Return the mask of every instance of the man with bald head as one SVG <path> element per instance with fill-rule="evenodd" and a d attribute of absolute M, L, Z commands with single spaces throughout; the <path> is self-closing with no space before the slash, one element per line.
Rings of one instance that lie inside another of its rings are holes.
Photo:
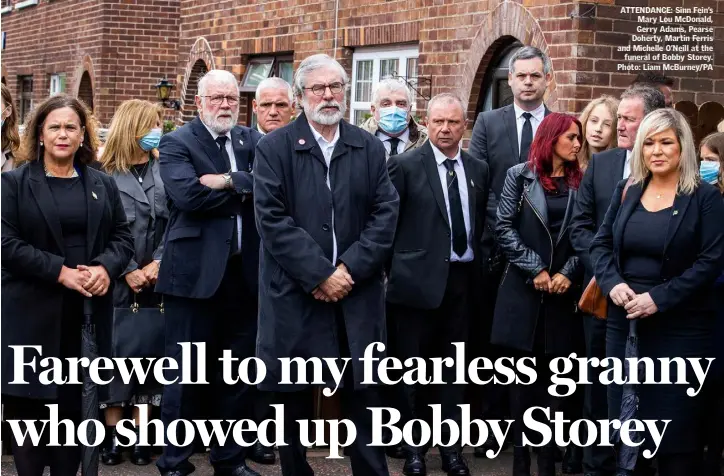
<path fill-rule="evenodd" d="M 415 357 L 430 358 L 455 358 L 453 342 L 467 342 L 468 329 L 478 292 L 482 237 L 488 193 L 488 164 L 474 159 L 459 147 L 466 127 L 466 108 L 462 101 L 452 94 L 442 93 L 431 99 L 428 106 L 428 126 L 429 140 L 422 147 L 388 158 L 388 169 L 390 177 L 400 196 L 400 211 L 388 279 L 387 297 L 389 334 L 397 337 L 390 344 L 392 354 L 402 360 Z M 447 384 L 414 387 L 398 384 L 398 408 L 401 413 L 401 425 L 419 417 L 430 422 L 430 404 L 440 404 L 443 418 L 461 422 L 460 405 L 464 403 L 464 386 Z M 466 476 L 470 474 L 459 446 L 440 448 L 443 470 L 450 476 Z M 405 445 L 406 459 L 402 471 L 407 476 L 424 476 L 426 472 L 425 456 L 428 446 Z M 455 381 L 454 368 L 443 369 L 443 381 Z M 443 441 L 447 436 L 448 427 L 443 425 Z"/>
<path fill-rule="evenodd" d="M 266 134 L 280 127 L 287 125 L 291 120 L 294 110 L 294 105 L 292 88 L 284 79 L 277 77 L 265 78 L 260 82 L 256 90 L 255 97 L 252 102 L 253 111 L 256 115 L 257 128 L 260 133 Z"/>
<path fill-rule="evenodd" d="M 411 111 L 413 99 L 412 91 L 402 82 L 396 79 L 384 79 L 375 85 L 372 92 L 372 104 L 370 109 L 372 116 L 359 126 L 374 135 L 383 143 L 387 157 L 393 156 L 406 151 L 417 148 L 423 145 L 427 139 L 427 131 L 425 127 L 421 126 L 412 118 Z"/>

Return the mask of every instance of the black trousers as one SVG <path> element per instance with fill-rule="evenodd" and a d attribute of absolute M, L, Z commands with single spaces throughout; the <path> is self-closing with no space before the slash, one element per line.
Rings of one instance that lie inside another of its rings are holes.
<path fill-rule="evenodd" d="M 371 414 L 368 407 L 381 407 L 380 388 L 370 387 L 362 389 L 355 389 L 352 369 L 350 365 L 344 375 L 339 389 L 342 413 L 341 417 L 351 420 L 357 430 L 357 436 L 350 446 L 345 449 L 345 454 L 350 457 L 353 476 L 389 476 L 384 448 L 369 446 L 372 441 L 372 429 Z M 278 447 L 283 476 L 312 476 L 314 472 L 306 460 L 306 448 L 301 444 L 298 420 L 312 420 L 314 388 L 310 387 L 300 391 L 288 392 L 278 392 L 274 394 L 274 403 L 284 405 L 284 423 L 285 445 Z M 336 322 L 339 339 L 340 357 L 350 357 L 349 343 L 341 307 L 337 305 Z"/>
<path fill-rule="evenodd" d="M 585 386 L 585 392 L 583 412 L 583 418 L 590 420 L 604 420 L 608 418 L 608 410 L 607 387 L 599 382 L 599 375 L 604 369 L 587 367 L 587 377 L 591 384 Z M 615 473 L 617 465 L 613 448 L 596 445 L 592 445 L 583 448 L 583 464 L 584 472 L 588 472 L 598 476 L 603 476 Z M 596 357 L 602 359 L 606 357 L 606 321 L 590 315 L 584 315 L 584 332 L 586 347 L 586 358 Z"/>
<path fill-rule="evenodd" d="M 183 372 L 180 342 L 206 342 L 207 379 L 210 385 L 171 384 L 164 387 L 161 416 L 165 429 L 174 420 L 199 418 L 200 412 L 207 409 L 203 417 L 224 420 L 254 419 L 253 404 L 257 389 L 240 383 L 227 386 L 223 381 L 221 364 L 218 360 L 224 350 L 231 350 L 234 358 L 242 359 L 254 356 L 257 327 L 257 295 L 243 279 L 241 256 L 232 256 L 228 262 L 223 279 L 215 295 L 209 299 L 192 299 L 165 295 L 164 300 L 166 323 L 166 355 L 177 360 L 179 369 L 177 374 L 167 373 L 167 378 L 171 380 Z M 217 471 L 230 470 L 244 462 L 248 448 L 244 448 L 228 438 L 223 446 L 212 444 L 210 462 Z M 196 468 L 188 461 L 194 450 L 193 445 L 175 447 L 167 444 L 157 466 L 162 473 L 174 470 L 188 474 Z M 185 441 L 183 430 L 177 432 L 177 441 Z M 193 351 L 192 366 L 197 362 L 196 348 L 192 346 Z"/>
<path fill-rule="evenodd" d="M 451 263 L 445 293 L 440 307 L 432 310 L 422 310 L 388 303 L 388 316 L 395 327 L 396 340 L 393 344 L 391 353 L 401 361 L 413 357 L 420 357 L 424 359 L 454 357 L 456 348 L 450 343 L 457 342 L 467 343 L 471 303 L 473 265 L 469 263 Z M 396 385 L 398 400 L 398 409 L 401 413 L 400 427 L 410 420 L 419 419 L 431 423 L 431 403 L 440 405 L 442 418 L 461 423 L 461 408 L 457 405 L 464 404 L 465 386 L 452 384 L 413 386 L 401 383 Z M 455 379 L 455 367 L 445 367 L 442 371 L 443 381 L 452 383 Z M 407 453 L 425 453 L 429 445 L 420 445 L 416 446 L 404 444 Z M 414 442 L 420 442 L 419 425 L 414 425 Z M 447 448 L 440 447 L 441 452 L 459 450 L 459 443 Z M 444 425 L 442 436 L 443 440 L 448 442 L 449 436 L 448 426 Z"/>
<path fill-rule="evenodd" d="M 59 441 L 62 446 L 48 446 L 49 431 L 46 427 L 39 445 L 35 447 L 27 436 L 22 444 L 12 436 L 12 444 L 13 458 L 18 476 L 42 476 L 45 467 L 49 466 L 51 476 L 76 476 L 81 460 L 80 446 L 71 446 L 65 439 L 65 431 L 59 431 Z M 77 405 L 70 405 L 66 402 L 57 400 L 41 400 L 8 396 L 3 396 L 4 414 L 4 420 L 47 420 L 49 416 L 49 409 L 46 404 L 57 404 L 59 420 L 69 419 L 74 422 L 76 429 L 82 420 L 81 413 Z M 19 423 L 21 432 L 26 432 L 26 427 L 24 423 Z M 43 426 L 36 422 L 36 428 Z"/>

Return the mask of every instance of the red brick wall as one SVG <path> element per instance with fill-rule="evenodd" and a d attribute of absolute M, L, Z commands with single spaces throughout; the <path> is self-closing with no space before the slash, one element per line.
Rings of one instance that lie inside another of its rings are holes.
<path fill-rule="evenodd" d="M 17 96 L 16 81 L 19 75 L 34 75 L 33 96 L 35 105 L 49 96 L 49 74 L 66 73 L 66 93 L 77 95 L 82 74 L 87 70 L 91 78 L 95 114 L 105 126 L 109 123 L 115 109 L 122 100 L 133 98 L 155 100 L 156 90 L 152 87 L 164 74 L 173 79 L 177 66 L 178 36 L 180 17 L 180 0 L 145 0 L 141 2 L 130 2 L 122 0 L 56 0 L 49 2 L 43 0 L 37 5 L 2 15 L 2 29 L 7 32 L 7 44 L 2 56 L 3 73 L 12 92 Z"/>

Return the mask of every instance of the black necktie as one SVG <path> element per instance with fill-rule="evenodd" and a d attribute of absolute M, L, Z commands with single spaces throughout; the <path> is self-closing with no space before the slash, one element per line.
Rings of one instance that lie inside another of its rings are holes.
<path fill-rule="evenodd" d="M 529 151 L 533 138 L 532 125 L 530 121 L 532 116 L 529 112 L 525 112 L 521 115 L 525 118 L 525 122 L 522 129 L 519 162 L 524 162 L 528 160 L 528 155 Z"/>
<path fill-rule="evenodd" d="M 400 143 L 400 139 L 398 138 L 391 138 L 389 139 L 390 147 L 390 154 L 388 155 L 392 156 L 396 155 L 398 152 L 397 148 L 399 143 Z"/>
<path fill-rule="evenodd" d="M 447 178 L 448 197 L 450 209 L 453 251 L 461 258 L 467 250 L 467 234 L 465 225 L 461 198 L 459 192 L 457 176 L 454 170 L 456 160 L 448 159 L 444 163 L 447 170 L 446 178 Z"/>
<path fill-rule="evenodd" d="M 230 158 L 227 151 L 225 147 L 226 142 L 228 138 L 225 136 L 218 136 L 215 140 L 218 145 L 219 145 L 221 157 L 223 161 L 225 169 L 224 168 L 224 173 L 229 172 L 231 168 Z"/>
<path fill-rule="evenodd" d="M 219 145 L 220 149 L 220 154 L 224 164 L 224 173 L 231 172 L 231 167 L 230 158 L 227 151 L 225 147 L 226 142 L 228 138 L 225 136 L 218 136 L 215 141 Z M 238 240 L 237 217 L 232 215 L 233 223 L 233 229 L 231 239 L 231 250 L 232 254 L 239 253 Z"/>

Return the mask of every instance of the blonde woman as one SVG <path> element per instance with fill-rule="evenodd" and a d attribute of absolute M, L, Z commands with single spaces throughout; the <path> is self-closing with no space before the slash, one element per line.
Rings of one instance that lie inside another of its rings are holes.
<path fill-rule="evenodd" d="M 656 110 L 646 116 L 639 127 L 631 159 L 631 181 L 619 183 L 603 223 L 591 246 L 591 262 L 595 264 L 595 276 L 604 294 L 609 296 L 606 340 L 608 357 L 624 358 L 627 336 L 635 330 L 639 341 L 639 357 L 649 357 L 656 363 L 655 374 L 661 372 L 659 359 L 680 357 L 695 358 L 714 357 L 712 334 L 716 325 L 717 303 L 713 285 L 724 266 L 724 205 L 718 188 L 700 180 L 698 162 L 691 130 L 685 117 L 673 108 Z M 686 385 L 638 385 L 639 403 L 636 419 L 671 419 L 657 453 L 659 475 L 664 476 L 683 476 L 701 473 L 707 407 L 699 398 L 686 395 Z M 622 386 L 613 384 L 608 386 L 609 418 L 619 418 L 621 409 Z M 643 434 L 644 442 L 638 452 L 652 448 L 650 435 Z M 689 382 L 695 378 L 689 366 L 686 371 Z M 642 457 L 638 464 L 646 464 Z"/>
<path fill-rule="evenodd" d="M 18 130 L 18 122 L 17 113 L 13 105 L 12 97 L 9 88 L 4 84 L 2 84 L 1 99 L 2 97 L 0 117 L 2 121 L 1 130 L 1 134 L 2 156 L 0 164 L 0 169 L 4 172 L 12 169 L 14 164 L 14 158 L 20 145 L 20 138 Z"/>
<path fill-rule="evenodd" d="M 617 144 L 616 137 L 618 100 L 610 96 L 605 95 L 590 102 L 582 112 L 579 119 L 583 127 L 583 142 L 578 157 L 581 168 L 584 172 L 591 159 L 593 154 L 614 148 Z"/>
<path fill-rule="evenodd" d="M 162 299 L 154 291 L 163 249 L 163 237 L 168 217 L 165 189 L 160 176 L 156 150 L 162 134 L 162 108 L 149 102 L 135 99 L 123 102 L 116 111 L 110 126 L 106 143 L 100 161 L 105 172 L 113 177 L 121 193 L 121 197 L 134 242 L 134 257 L 116 284 L 113 299 L 115 308 L 128 308 L 135 301 L 142 307 L 157 306 Z M 108 399 L 104 404 L 106 421 L 111 436 L 100 457 L 106 466 L 122 463 L 121 448 L 110 428 L 115 426 L 122 417 L 123 406 L 141 404 L 160 405 L 161 391 L 156 385 L 124 385 L 119 377 L 110 384 Z M 150 464 L 150 448 L 137 445 L 131 453 L 131 462 L 138 465 Z M 138 423 L 139 409 L 134 407 L 134 417 Z"/>

